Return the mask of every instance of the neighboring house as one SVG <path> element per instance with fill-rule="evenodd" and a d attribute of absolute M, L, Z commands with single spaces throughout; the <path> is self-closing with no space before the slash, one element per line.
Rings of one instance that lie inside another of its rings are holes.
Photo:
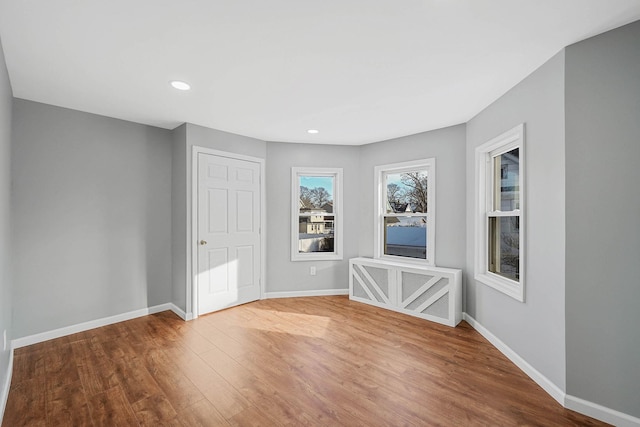
<path fill-rule="evenodd" d="M 319 208 L 312 208 L 300 207 L 300 214 L 312 214 L 309 216 L 299 216 L 299 233 L 304 234 L 333 234 L 334 230 L 334 217 L 325 215 L 328 214 L 333 213 L 333 203 L 329 202 Z"/>
<path fill-rule="evenodd" d="M 325 217 L 321 215 L 310 215 L 312 216 L 300 217 L 299 220 L 299 232 L 302 234 L 325 234 Z"/>
<path fill-rule="evenodd" d="M 409 207 L 409 203 L 403 203 L 395 201 L 388 201 L 387 204 L 387 210 L 391 212 L 398 213 L 406 212 Z"/>
<path fill-rule="evenodd" d="M 320 209 L 327 213 L 333 213 L 333 202 L 328 202 L 320 207 Z"/>

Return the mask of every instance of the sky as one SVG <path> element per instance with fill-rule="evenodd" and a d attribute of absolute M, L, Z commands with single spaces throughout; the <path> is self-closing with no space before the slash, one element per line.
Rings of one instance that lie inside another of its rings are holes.
<path fill-rule="evenodd" d="M 300 185 L 311 189 L 313 188 L 324 187 L 333 199 L 333 177 L 325 176 L 318 177 L 316 176 L 300 176 Z"/>
<path fill-rule="evenodd" d="M 320 187 L 324 187 L 333 199 L 333 177 L 327 176 L 300 176 L 300 186 L 304 186 L 310 189 Z M 400 173 L 396 174 L 387 174 L 387 184 L 394 183 L 398 185 L 401 188 L 405 190 L 409 188 L 401 182 L 401 174 Z"/>
<path fill-rule="evenodd" d="M 401 179 L 402 174 L 400 173 L 396 173 L 398 174 L 387 174 L 386 177 L 386 185 L 392 184 L 392 183 L 397 185 L 402 189 L 406 191 L 410 188 L 410 187 L 404 184 Z"/>

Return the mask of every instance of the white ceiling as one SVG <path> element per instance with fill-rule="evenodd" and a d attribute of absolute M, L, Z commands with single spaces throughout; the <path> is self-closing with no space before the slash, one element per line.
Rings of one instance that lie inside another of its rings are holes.
<path fill-rule="evenodd" d="M 466 122 L 564 47 L 588 37 L 640 19 L 640 0 L 171 0 L 0 0 L 0 35 L 15 98 L 32 100 L 170 129 L 187 122 L 270 141 L 363 144 Z M 168 85 L 173 78 L 190 82 L 193 90 L 181 93 Z M 317 135 L 306 134 L 309 128 L 320 129 Z"/>

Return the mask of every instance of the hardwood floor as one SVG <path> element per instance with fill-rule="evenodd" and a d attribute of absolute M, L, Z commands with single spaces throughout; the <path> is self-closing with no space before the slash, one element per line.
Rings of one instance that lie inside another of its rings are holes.
<path fill-rule="evenodd" d="M 197 426 L 275 426 L 279 425 L 348 426 L 441 426 L 500 425 L 579 426 L 604 424 L 563 408 L 466 323 L 452 328 L 354 302 L 340 296 L 265 300 L 207 315 L 186 323 L 169 311 L 80 333 L 15 350 L 13 379 L 2 426 L 134 426 L 138 425 Z"/>

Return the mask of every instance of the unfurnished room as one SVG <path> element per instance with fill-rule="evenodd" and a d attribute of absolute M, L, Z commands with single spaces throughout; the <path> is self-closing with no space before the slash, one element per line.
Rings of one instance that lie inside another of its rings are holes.
<path fill-rule="evenodd" d="M 229 0 L 147 1 L 0 0 L 0 424 L 4 427 L 27 426 L 640 426 L 640 114 L 640 0 L 461 0 L 233 1 Z"/>

